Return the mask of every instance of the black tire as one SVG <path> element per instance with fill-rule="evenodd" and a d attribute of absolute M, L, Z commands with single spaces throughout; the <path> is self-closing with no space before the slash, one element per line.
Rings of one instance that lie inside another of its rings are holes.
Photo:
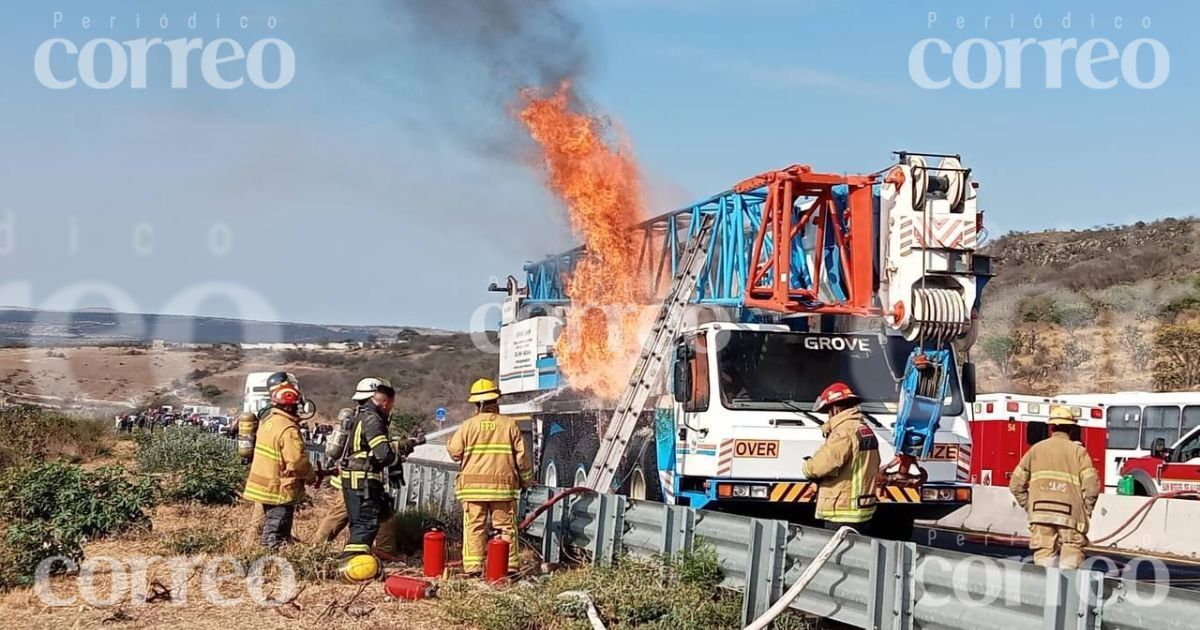
<path fill-rule="evenodd" d="M 654 435 L 639 437 L 635 436 L 631 441 L 624 460 L 618 474 L 620 485 L 618 493 L 634 499 L 658 502 L 662 502 L 662 493 L 658 475 L 656 446 Z"/>
<path fill-rule="evenodd" d="M 599 448 L 599 439 L 596 434 L 594 425 L 587 423 L 576 427 L 574 431 L 570 431 L 574 444 L 569 460 L 569 481 L 566 487 L 583 485 L 591 466 L 594 461 Z"/>
<path fill-rule="evenodd" d="M 564 471 L 568 469 L 569 465 L 571 446 L 564 432 L 553 436 L 545 436 L 543 440 L 542 452 L 540 457 L 537 480 L 540 484 L 553 487 L 570 487 L 569 478 L 564 476 Z"/>

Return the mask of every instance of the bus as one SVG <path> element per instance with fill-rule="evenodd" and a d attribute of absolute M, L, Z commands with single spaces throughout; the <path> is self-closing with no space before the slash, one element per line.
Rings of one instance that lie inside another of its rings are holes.
<path fill-rule="evenodd" d="M 1018 463 L 1031 446 L 1049 436 L 1049 429 L 1047 423 L 1052 405 L 1061 405 L 1069 408 L 1081 426 L 1080 439 L 1096 466 L 1103 484 L 1105 476 L 1106 434 L 1102 408 L 1094 403 L 1085 403 L 1082 399 L 1067 401 L 1060 397 L 1045 397 L 1007 393 L 978 394 L 972 409 L 971 427 L 970 482 L 982 485 L 1007 487 Z"/>
<path fill-rule="evenodd" d="M 1073 404 L 1098 404 L 1103 408 L 1106 428 L 1105 491 L 1115 491 L 1123 464 L 1129 459 L 1149 455 L 1156 438 L 1162 438 L 1167 445 L 1172 445 L 1200 424 L 1200 392 L 1121 392 L 1110 394 L 1081 394 L 1063 395 L 1058 398 Z"/>

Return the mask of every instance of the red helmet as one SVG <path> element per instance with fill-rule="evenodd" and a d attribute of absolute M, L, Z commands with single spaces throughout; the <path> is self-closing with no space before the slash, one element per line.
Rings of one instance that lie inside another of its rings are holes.
<path fill-rule="evenodd" d="M 290 406 L 298 404 L 301 399 L 301 394 L 294 384 L 285 383 L 276 387 L 270 394 L 270 400 L 273 405 L 282 406 Z"/>
<path fill-rule="evenodd" d="M 845 404 L 852 404 L 862 402 L 859 397 L 849 386 L 842 382 L 835 382 L 826 388 L 820 395 L 814 404 L 812 410 L 818 413 L 824 412 L 829 405 L 834 403 Z"/>

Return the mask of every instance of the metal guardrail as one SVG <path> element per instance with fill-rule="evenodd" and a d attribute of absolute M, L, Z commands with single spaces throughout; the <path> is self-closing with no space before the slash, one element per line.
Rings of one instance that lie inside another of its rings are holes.
<path fill-rule="evenodd" d="M 1051 570 L 1028 564 L 853 535 L 844 542 L 790 607 L 797 610 L 870 630 L 1017 630 L 1029 628 L 1052 630 L 1182 630 L 1200 627 L 1200 593 L 1154 584 L 1106 578 L 1100 572 Z M 565 546 L 586 550 L 594 563 L 607 564 L 626 553 L 643 556 L 667 555 L 694 550 L 700 543 L 714 548 L 723 576 L 722 586 L 742 592 L 744 624 L 761 615 L 812 562 L 834 532 L 770 519 L 758 519 L 629 499 L 616 495 L 580 495 L 552 506 L 525 532 L 541 542 L 541 552 L 547 563 L 560 561 Z M 456 472 L 443 466 L 413 461 L 405 462 L 406 487 L 399 493 L 398 506 L 423 505 L 445 508 L 453 506 L 452 486 Z M 548 500 L 554 489 L 537 486 L 524 494 L 520 508 L 523 515 Z"/>
<path fill-rule="evenodd" d="M 1190 630 L 1200 626 L 1200 592 L 1170 588 L 1165 585 L 1108 578 L 1099 572 L 1047 569 L 1033 565 L 851 534 L 790 606 L 794 609 L 870 630 L 1019 630 L 1032 627 L 1048 630 Z M 538 540 L 545 562 L 560 562 L 567 547 L 586 551 L 594 564 L 609 564 L 625 553 L 641 556 L 669 556 L 705 545 L 713 547 L 724 578 L 721 586 L 743 593 L 742 620 L 747 624 L 768 609 L 813 560 L 834 533 L 829 530 L 644 501 L 634 501 L 618 495 L 583 494 L 553 505 L 525 533 Z M 450 512 L 456 508 L 453 487 L 457 471 L 444 463 L 410 460 L 403 463 L 405 483 L 394 490 L 397 509 L 419 506 Z M 546 502 L 556 489 L 537 486 L 522 495 L 521 515 Z M 314 464 L 329 467 L 319 445 L 308 446 Z"/>

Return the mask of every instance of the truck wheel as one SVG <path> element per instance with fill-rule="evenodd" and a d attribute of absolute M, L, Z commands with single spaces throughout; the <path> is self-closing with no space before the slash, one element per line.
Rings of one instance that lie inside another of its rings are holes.
<path fill-rule="evenodd" d="M 569 471 L 563 469 L 560 475 L 569 487 L 585 485 L 589 470 L 596 457 L 599 447 L 599 439 L 593 427 L 586 424 L 577 429 L 572 437 L 574 444 L 568 463 L 570 467 Z"/>
<path fill-rule="evenodd" d="M 557 439 L 561 436 L 546 437 L 540 459 L 540 468 L 538 477 L 541 484 L 550 487 L 570 487 L 571 479 L 567 468 L 569 464 L 566 460 L 566 455 L 569 454 L 570 448 L 565 439 Z"/>
<path fill-rule="evenodd" d="M 631 441 L 627 456 L 620 469 L 618 479 L 621 483 L 619 493 L 632 499 L 658 502 L 662 500 L 662 493 L 658 478 L 657 455 L 653 437 L 644 437 Z"/>

